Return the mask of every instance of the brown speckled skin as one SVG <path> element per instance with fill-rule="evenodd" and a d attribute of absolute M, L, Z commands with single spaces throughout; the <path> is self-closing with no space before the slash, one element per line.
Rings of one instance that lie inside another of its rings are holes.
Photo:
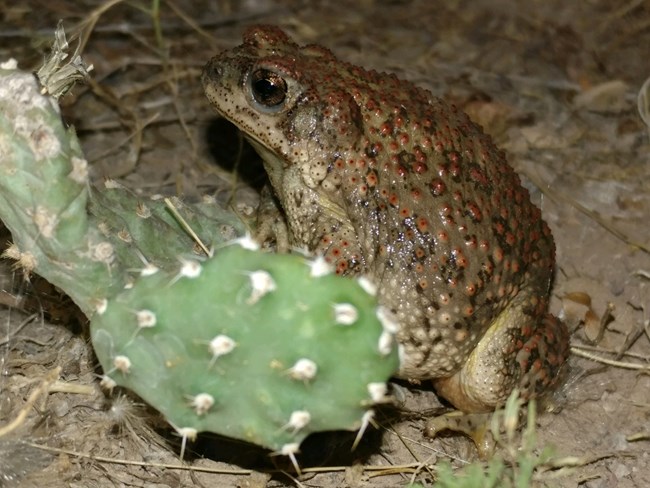
<path fill-rule="evenodd" d="M 503 401 L 515 385 L 530 397 L 548 388 L 568 354 L 568 335 L 565 326 L 546 312 L 554 262 L 554 244 L 549 229 L 502 152 L 464 113 L 427 92 L 392 75 L 376 73 L 340 61 L 321 46 L 297 46 L 278 28 L 258 25 L 246 31 L 243 44 L 210 60 L 202 77 L 207 96 L 218 112 L 237 125 L 260 153 L 285 216 L 291 245 L 322 253 L 341 275 L 368 274 L 379 286 L 379 301 L 395 312 L 401 327 L 397 337 L 404 350 L 400 376 L 411 379 L 433 379 L 439 393 L 464 411 L 488 411 Z"/>

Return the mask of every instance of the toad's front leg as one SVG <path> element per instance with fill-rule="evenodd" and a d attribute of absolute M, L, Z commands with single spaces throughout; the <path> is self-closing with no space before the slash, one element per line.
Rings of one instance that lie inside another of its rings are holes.
<path fill-rule="evenodd" d="M 290 248 L 288 226 L 284 214 L 278 201 L 269 185 L 267 185 L 262 190 L 260 197 L 260 202 L 257 211 L 257 221 L 254 236 L 255 240 L 261 244 L 264 248 L 273 248 L 278 252 L 284 253 L 288 252 Z"/>

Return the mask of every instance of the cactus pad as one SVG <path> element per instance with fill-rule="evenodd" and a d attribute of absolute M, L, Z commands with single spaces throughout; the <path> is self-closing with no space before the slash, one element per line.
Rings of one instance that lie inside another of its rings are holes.
<path fill-rule="evenodd" d="M 139 278 L 134 286 L 104 303 L 91 323 L 93 345 L 106 373 L 104 384 L 124 386 L 134 391 L 163 414 L 184 438 L 192 438 L 197 432 L 208 431 L 258 444 L 283 454 L 292 454 L 308 434 L 319 431 L 360 428 L 372 414 L 372 405 L 385 399 L 385 383 L 398 367 L 397 347 L 392 347 L 390 326 L 383 327 L 385 311 L 378 313 L 375 299 L 357 282 L 324 272 L 322 264 L 294 255 L 271 255 L 234 245 L 224 248 L 206 262 L 182 261 L 176 274 L 161 272 Z"/>

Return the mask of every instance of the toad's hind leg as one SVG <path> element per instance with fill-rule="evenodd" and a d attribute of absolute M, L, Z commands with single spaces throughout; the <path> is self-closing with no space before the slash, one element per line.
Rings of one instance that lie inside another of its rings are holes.
<path fill-rule="evenodd" d="M 553 315 L 540 313 L 546 307 L 546 303 L 540 303 L 534 300 L 535 307 L 531 307 L 531 301 L 522 306 L 522 300 L 518 300 L 500 314 L 482 338 L 462 368 L 451 377 L 434 380 L 434 385 L 438 393 L 463 412 L 483 412 L 490 411 L 503 404 L 514 387 L 518 387 L 524 400 L 538 396 L 551 387 L 556 380 L 560 369 L 569 354 L 569 336 L 566 326 Z"/>
<path fill-rule="evenodd" d="M 534 319 L 541 314 L 532 312 L 521 306 L 512 306 L 502 312 L 485 334 L 463 367 L 451 377 L 435 380 L 434 385 L 438 393 L 462 411 L 436 417 L 428 421 L 424 434 L 432 438 L 445 429 L 463 433 L 471 437 L 478 449 L 481 458 L 487 458 L 494 448 L 494 443 L 488 428 L 491 415 L 487 413 L 504 404 L 514 387 L 520 388 L 520 396 L 525 401 L 538 396 L 551 387 L 558 377 L 559 371 L 568 356 L 569 348 L 569 336 L 566 326 L 551 314 L 542 315 L 542 320 Z M 537 311 L 546 304 L 537 302 Z"/>

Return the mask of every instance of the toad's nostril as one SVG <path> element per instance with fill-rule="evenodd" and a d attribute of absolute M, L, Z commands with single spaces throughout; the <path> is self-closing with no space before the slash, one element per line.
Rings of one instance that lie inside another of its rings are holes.
<path fill-rule="evenodd" d="M 205 85 L 211 81 L 218 81 L 223 77 L 224 73 L 223 66 L 219 63 L 212 59 L 204 68 L 202 74 L 202 80 Z"/>
<path fill-rule="evenodd" d="M 216 77 L 217 78 L 221 78 L 223 75 L 223 68 L 220 64 L 216 63 L 212 63 L 210 69 L 212 76 Z"/>

